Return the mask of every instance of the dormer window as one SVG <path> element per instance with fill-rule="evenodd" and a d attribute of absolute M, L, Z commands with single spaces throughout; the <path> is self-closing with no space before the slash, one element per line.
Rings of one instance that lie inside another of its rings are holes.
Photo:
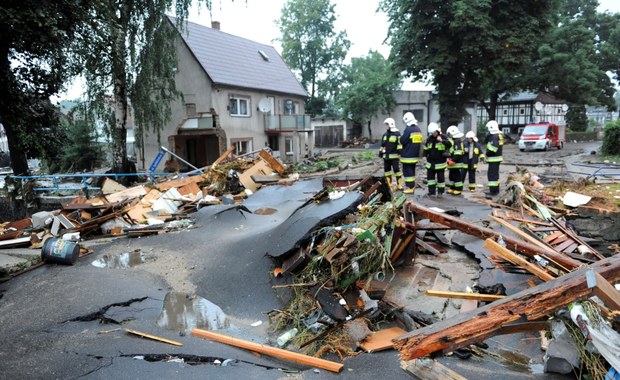
<path fill-rule="evenodd" d="M 258 52 L 263 59 L 265 61 L 269 61 L 269 56 L 262 50 L 258 50 Z"/>

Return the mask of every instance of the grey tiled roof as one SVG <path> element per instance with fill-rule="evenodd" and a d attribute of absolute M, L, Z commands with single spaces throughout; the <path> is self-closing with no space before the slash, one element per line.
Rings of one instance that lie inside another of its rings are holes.
<path fill-rule="evenodd" d="M 307 93 L 278 53 L 272 46 L 266 45 L 194 23 L 188 22 L 181 34 L 184 41 L 213 82 L 217 85 L 221 85 L 303 96 L 307 97 Z M 258 51 L 264 52 L 269 59 L 265 60 Z M 174 26 L 175 18 L 169 17 Z"/>

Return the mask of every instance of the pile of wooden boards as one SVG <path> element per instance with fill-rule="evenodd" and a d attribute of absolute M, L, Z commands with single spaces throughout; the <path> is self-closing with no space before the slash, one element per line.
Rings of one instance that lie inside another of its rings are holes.
<path fill-rule="evenodd" d="M 540 238 L 528 234 L 508 222 L 504 218 L 523 218 L 503 213 L 504 219 L 494 215 L 492 219 L 511 232 L 502 234 L 496 230 L 476 225 L 468 221 L 408 201 L 405 207 L 405 213 L 416 227 L 416 221 L 428 220 L 478 237 L 485 240 L 484 248 L 500 259 L 521 267 L 539 278 L 543 283 L 507 297 L 500 297 L 484 306 L 397 337 L 392 341 L 404 360 L 416 359 L 430 354 L 452 352 L 499 334 L 541 330 L 547 327 L 546 321 L 555 311 L 570 304 L 597 295 L 602 301 L 600 308 L 605 316 L 620 312 L 620 293 L 612 286 L 620 280 L 620 255 L 605 258 L 588 246 L 588 250 L 577 256 L 553 245 L 547 245 L 544 237 Z M 542 222 L 531 219 L 524 220 L 527 224 L 557 229 L 575 244 L 586 245 L 577 235 L 557 219 Z"/>
<path fill-rule="evenodd" d="M 13 222 L 7 222 L 0 225 L 0 248 L 23 247 L 41 248 L 47 237 L 59 236 L 69 233 L 80 233 L 80 238 L 108 236 L 131 236 L 157 233 L 163 229 L 166 222 L 188 218 L 189 214 L 206 205 L 223 203 L 220 194 L 233 188 L 226 183 L 228 167 L 244 169 L 238 175 L 239 186 L 235 188 L 238 192 L 231 196 L 233 202 L 242 200 L 261 186 L 260 176 L 274 177 L 274 181 L 283 180 L 286 169 L 278 160 L 265 151 L 259 151 L 256 159 L 239 158 L 226 161 L 233 150 L 229 150 L 212 165 L 192 176 L 174 175 L 156 183 L 149 182 L 126 187 L 110 178 L 105 178 L 98 196 L 87 198 L 78 195 L 67 202 L 60 204 L 60 209 L 35 213 L 29 218 Z"/>

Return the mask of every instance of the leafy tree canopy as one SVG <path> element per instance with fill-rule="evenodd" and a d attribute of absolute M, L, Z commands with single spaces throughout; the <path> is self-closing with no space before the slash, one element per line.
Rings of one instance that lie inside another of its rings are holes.
<path fill-rule="evenodd" d="M 350 65 L 344 69 L 344 80 L 342 89 L 337 99 L 337 104 L 342 110 L 343 114 L 348 116 L 354 121 L 361 124 L 367 122 L 381 111 L 388 114 L 394 105 L 394 99 L 393 92 L 399 89 L 402 83 L 402 75 L 397 74 L 391 65 L 380 53 L 371 50 L 366 57 L 353 58 Z"/>
<path fill-rule="evenodd" d="M 0 121 L 3 125 L 7 136 L 13 170 L 15 174 L 28 174 L 27 157 L 49 156 L 53 146 L 52 142 L 59 139 L 57 130 L 58 116 L 48 98 L 59 92 L 63 84 L 72 73 L 67 63 L 66 46 L 76 38 L 79 26 L 86 20 L 85 10 L 92 6 L 92 2 L 87 0 L 61 0 L 44 2 L 32 0 L 5 0 L 0 3 L 0 88 L 4 92 L 0 98 Z"/>
<path fill-rule="evenodd" d="M 278 23 L 282 37 L 279 39 L 282 45 L 282 56 L 291 69 L 297 73 L 303 87 L 308 91 L 310 98 L 307 103 L 306 111 L 310 113 L 320 113 L 326 101 L 315 102 L 316 97 L 328 98 L 338 91 L 337 85 L 341 67 L 350 45 L 345 32 L 336 32 L 333 25 L 336 18 L 333 4 L 328 0 L 288 0 L 282 9 L 281 16 Z M 321 107 L 315 110 L 312 106 Z"/>

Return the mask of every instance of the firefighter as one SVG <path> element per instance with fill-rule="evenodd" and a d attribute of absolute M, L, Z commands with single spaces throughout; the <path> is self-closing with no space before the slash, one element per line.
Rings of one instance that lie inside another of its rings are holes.
<path fill-rule="evenodd" d="M 419 161 L 423 139 L 421 131 L 417 124 L 417 120 L 411 112 L 406 112 L 403 117 L 403 122 L 405 123 L 406 127 L 400 140 L 402 147 L 400 161 L 403 166 L 403 171 L 406 188 L 402 193 L 409 194 L 413 194 L 415 190 L 415 183 L 416 179 L 415 172 L 416 166 Z"/>
<path fill-rule="evenodd" d="M 479 160 L 485 157 L 483 153 L 479 142 L 473 131 L 469 131 L 465 136 L 466 139 L 463 144 L 464 152 L 463 158 L 462 181 L 464 182 L 468 175 L 469 177 L 469 183 L 468 188 L 470 192 L 476 192 L 476 172 Z"/>
<path fill-rule="evenodd" d="M 462 171 L 464 167 L 463 162 L 463 154 L 464 154 L 462 137 L 464 137 L 463 133 L 454 125 L 449 127 L 446 131 L 451 144 L 450 151 L 450 157 L 447 161 L 449 177 L 449 186 L 448 193 L 454 195 L 461 195 L 463 190 Z"/>
<path fill-rule="evenodd" d="M 488 134 L 485 140 L 486 148 L 486 156 L 485 158 L 488 165 L 487 180 L 488 192 L 484 192 L 488 199 L 499 194 L 499 187 L 500 165 L 503 160 L 502 155 L 504 140 L 503 135 L 499 129 L 498 123 L 494 120 L 490 120 L 486 125 L 488 132 Z"/>
<path fill-rule="evenodd" d="M 387 185 L 391 188 L 393 183 L 400 191 L 402 188 L 402 175 L 399 163 L 401 145 L 400 147 L 400 131 L 396 128 L 394 118 L 387 118 L 384 122 L 386 130 L 382 138 L 381 149 L 379 155 L 384 159 L 384 174 Z M 396 179 L 392 182 L 393 175 Z"/>
<path fill-rule="evenodd" d="M 431 122 L 428 126 L 428 136 L 424 148 L 424 156 L 426 160 L 425 168 L 427 169 L 427 176 L 428 196 L 434 196 L 441 197 L 445 191 L 445 170 L 447 167 L 446 159 L 449 157 L 450 143 L 447 138 L 441 136 L 441 131 L 438 124 Z"/>

